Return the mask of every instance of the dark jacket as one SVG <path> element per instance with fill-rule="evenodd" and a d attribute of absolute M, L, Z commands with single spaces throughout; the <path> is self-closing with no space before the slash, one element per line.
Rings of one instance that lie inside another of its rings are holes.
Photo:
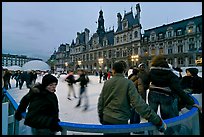
<path fill-rule="evenodd" d="M 169 87 L 171 89 L 171 93 L 173 96 L 177 96 L 186 104 L 192 106 L 194 103 L 194 101 L 185 93 L 180 85 L 180 82 L 178 76 L 177 76 L 172 72 L 170 68 L 155 67 L 151 67 L 150 70 L 149 75 L 149 79 L 152 84 L 158 87 Z M 151 93 L 151 89 L 150 87 L 150 91 Z"/>
<path fill-rule="evenodd" d="M 68 85 L 73 85 L 74 82 L 75 84 L 75 79 L 73 75 L 71 74 L 67 76 L 65 80 L 66 81 L 68 82 Z"/>
<path fill-rule="evenodd" d="M 194 94 L 198 94 L 202 93 L 202 78 L 198 76 L 193 76 L 195 77 L 189 76 L 184 76 L 181 80 L 181 87 L 184 89 L 189 89 L 192 91 L 190 92 Z"/>
<path fill-rule="evenodd" d="M 53 126 L 58 124 L 59 120 L 59 115 L 58 100 L 56 94 L 50 92 L 45 89 L 43 89 L 41 85 L 38 85 L 30 89 L 30 91 L 21 99 L 20 104 L 18 108 L 16 113 L 19 114 L 26 111 L 27 106 L 29 106 L 28 108 L 28 112 L 27 112 L 24 124 L 34 128 L 43 129 L 41 128 L 46 128 L 51 129 Z"/>
<path fill-rule="evenodd" d="M 128 121 L 130 118 L 131 112 L 131 108 L 134 108 L 140 115 L 154 124 L 158 124 L 160 122 L 160 118 L 144 101 L 137 91 L 134 84 L 131 80 L 126 79 L 122 74 L 117 73 L 110 79 L 105 82 L 101 93 L 98 100 L 98 113 L 100 121 L 101 122 L 103 121 L 103 117 L 106 116 L 119 120 L 124 121 Z"/>
<path fill-rule="evenodd" d="M 80 86 L 83 88 L 86 87 L 86 86 L 88 82 L 87 78 L 86 80 L 86 75 L 85 74 L 81 74 L 79 78 L 76 80 L 74 81 L 76 82 L 80 82 Z"/>

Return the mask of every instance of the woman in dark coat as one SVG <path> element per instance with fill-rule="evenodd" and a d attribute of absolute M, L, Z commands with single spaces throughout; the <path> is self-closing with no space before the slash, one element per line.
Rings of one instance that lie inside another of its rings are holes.
<path fill-rule="evenodd" d="M 28 107 L 28 111 L 26 115 L 24 124 L 29 126 L 32 127 L 32 133 L 35 135 L 53 135 L 58 131 L 62 131 L 61 125 L 60 127 L 58 123 L 60 121 L 59 118 L 59 113 L 58 100 L 56 95 L 54 92 L 56 91 L 56 87 L 58 82 L 57 78 L 53 76 L 50 74 L 44 76 L 42 80 L 42 84 L 35 85 L 34 87 L 30 88 L 30 91 L 21 99 L 20 104 L 15 114 L 15 118 L 20 121 L 22 118 L 21 113 L 25 112 L 27 107 Z"/>

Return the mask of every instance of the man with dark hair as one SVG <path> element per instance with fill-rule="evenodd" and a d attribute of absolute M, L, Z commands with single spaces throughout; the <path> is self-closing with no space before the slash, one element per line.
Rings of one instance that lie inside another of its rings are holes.
<path fill-rule="evenodd" d="M 126 68 L 126 64 L 124 61 L 120 61 L 114 63 L 112 68 L 113 76 L 111 79 L 105 82 L 98 100 L 98 112 L 100 123 L 106 125 L 111 124 L 109 125 L 116 124 L 128 124 L 128 120 L 130 119 L 131 112 L 131 108 L 135 109 L 140 115 L 151 122 L 157 126 L 160 131 L 164 131 L 166 129 L 166 125 L 160 117 L 147 105 L 139 94 L 134 84 L 131 80 L 125 78 L 124 76 L 124 72 Z M 125 133 L 128 134 L 129 136 L 129 133 Z"/>

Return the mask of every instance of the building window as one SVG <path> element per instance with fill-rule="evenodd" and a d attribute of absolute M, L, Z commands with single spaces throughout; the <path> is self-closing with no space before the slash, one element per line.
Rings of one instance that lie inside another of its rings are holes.
<path fill-rule="evenodd" d="M 119 43 L 119 37 L 117 37 L 116 40 L 117 43 Z"/>
<path fill-rule="evenodd" d="M 159 48 L 159 53 L 160 55 L 164 53 L 163 50 L 163 48 Z"/>
<path fill-rule="evenodd" d="M 151 36 L 151 41 L 154 41 L 155 39 L 155 37 L 153 36 Z"/>
<path fill-rule="evenodd" d="M 177 31 L 177 36 L 178 36 L 182 35 L 182 31 L 183 30 L 179 29 Z"/>
<path fill-rule="evenodd" d="M 173 64 L 173 59 L 169 58 L 171 59 L 168 59 L 167 61 L 169 64 Z"/>
<path fill-rule="evenodd" d="M 178 43 L 182 43 L 182 40 L 178 40 Z"/>
<path fill-rule="evenodd" d="M 162 39 L 163 38 L 163 34 L 161 32 L 159 35 L 159 39 Z"/>
<path fill-rule="evenodd" d="M 167 35 L 168 37 L 172 37 L 172 32 L 170 31 L 168 31 Z"/>
<path fill-rule="evenodd" d="M 138 36 L 138 32 L 136 30 L 134 33 L 134 38 L 137 38 Z"/>
<path fill-rule="evenodd" d="M 194 64 L 195 62 L 195 61 L 192 56 L 190 57 L 189 58 L 189 64 Z"/>
<path fill-rule="evenodd" d="M 109 53 L 108 54 L 110 59 L 112 57 L 111 52 L 111 50 L 109 50 Z"/>
<path fill-rule="evenodd" d="M 189 26 L 188 29 L 188 33 L 192 33 L 193 31 L 193 26 Z"/>
<path fill-rule="evenodd" d="M 194 38 L 189 38 L 189 42 L 193 42 L 194 40 Z"/>
<path fill-rule="evenodd" d="M 148 38 L 146 36 L 144 39 L 145 42 L 148 42 Z"/>
<path fill-rule="evenodd" d="M 168 49 L 168 54 L 172 54 L 173 53 L 173 49 L 171 48 Z"/>
<path fill-rule="evenodd" d="M 183 58 L 178 58 L 178 64 L 181 65 L 184 63 Z"/>
<path fill-rule="evenodd" d="M 127 40 L 127 36 L 125 34 L 123 37 L 123 41 L 126 41 Z"/>
<path fill-rule="evenodd" d="M 179 45 L 178 48 L 178 53 L 183 53 L 183 45 Z"/>
<path fill-rule="evenodd" d="M 152 48 L 151 55 L 155 55 L 156 51 L 157 50 L 153 49 Z"/>
<path fill-rule="evenodd" d="M 128 35 L 130 36 L 130 40 L 132 40 L 132 34 Z"/>
<path fill-rule="evenodd" d="M 195 49 L 195 44 L 189 44 L 189 51 L 194 51 Z"/>

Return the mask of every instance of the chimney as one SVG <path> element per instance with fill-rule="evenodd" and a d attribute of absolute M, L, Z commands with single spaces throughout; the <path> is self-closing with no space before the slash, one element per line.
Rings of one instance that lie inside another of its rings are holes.
<path fill-rule="evenodd" d="M 118 29 L 121 23 L 122 17 L 120 13 L 117 13 L 118 21 Z"/>
<path fill-rule="evenodd" d="M 87 46 L 89 39 L 89 33 L 90 33 L 89 29 L 85 28 L 85 43 Z"/>

